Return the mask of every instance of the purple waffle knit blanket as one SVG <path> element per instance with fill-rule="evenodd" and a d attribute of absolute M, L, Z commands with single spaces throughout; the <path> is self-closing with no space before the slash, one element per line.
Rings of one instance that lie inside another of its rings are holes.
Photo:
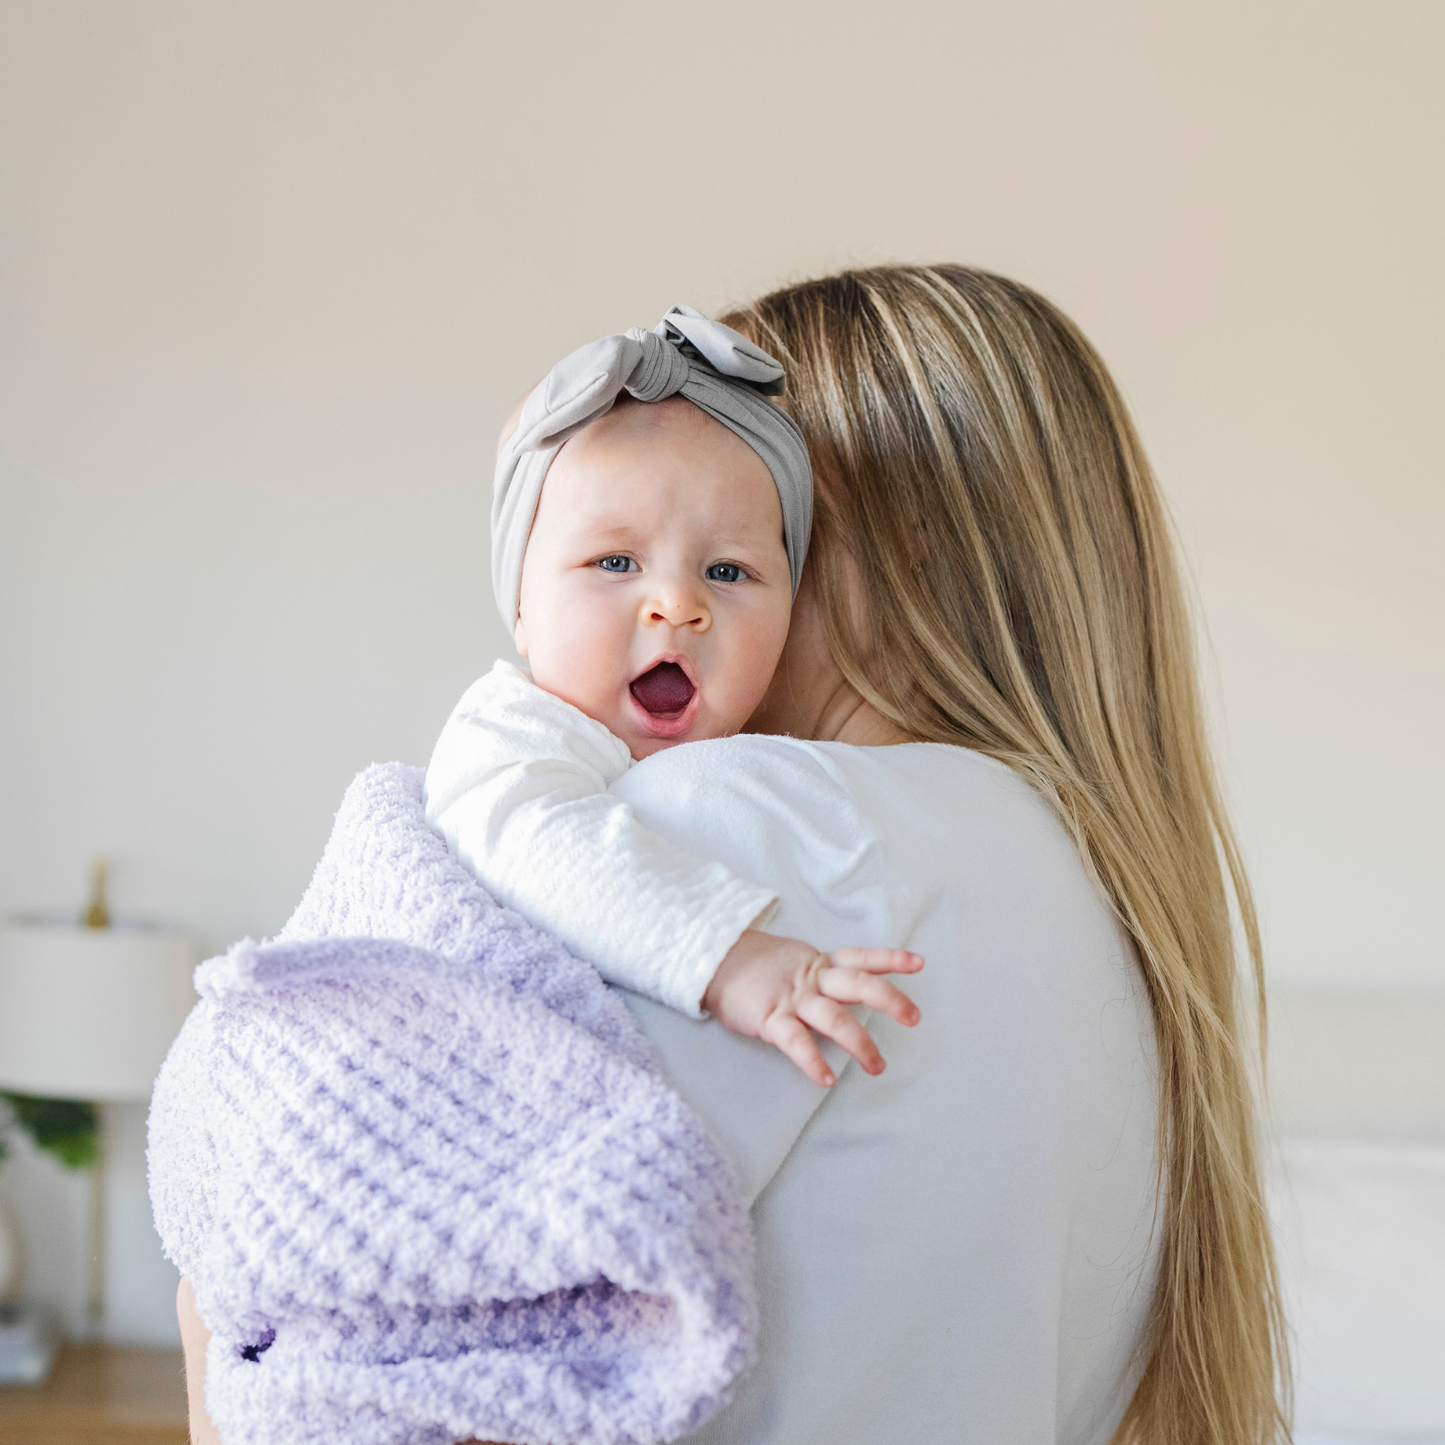
<path fill-rule="evenodd" d="M 447 1445 L 470 1437 L 550 1445 L 666 1441 L 693 1430 L 718 1409 L 749 1360 L 755 1324 L 749 1225 L 730 1170 L 701 1124 L 668 1084 L 651 1049 L 595 971 L 490 897 L 424 822 L 421 770 L 388 764 L 362 772 L 347 791 L 311 885 L 277 941 L 240 944 L 197 969 L 200 998 L 157 1079 L 150 1116 L 149 1167 L 153 1215 L 167 1255 L 190 1281 L 212 1338 L 207 1359 L 207 1408 L 226 1445 Z"/>

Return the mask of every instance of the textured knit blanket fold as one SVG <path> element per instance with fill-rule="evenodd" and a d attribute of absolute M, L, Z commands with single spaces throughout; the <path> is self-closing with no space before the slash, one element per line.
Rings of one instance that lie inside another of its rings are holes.
<path fill-rule="evenodd" d="M 157 1079 L 150 1118 L 149 1169 L 154 1218 L 167 1254 L 190 1281 L 212 1338 L 207 1361 L 207 1408 L 226 1445 L 446 1445 L 471 1437 L 550 1445 L 666 1441 L 693 1430 L 720 1407 L 749 1359 L 755 1322 L 749 1226 L 730 1171 L 703 1126 L 668 1084 L 651 1049 L 594 971 L 489 896 L 424 823 L 420 770 L 390 764 L 364 771 L 349 788 L 310 888 L 276 942 L 241 944 L 197 970 L 198 1003 Z"/>

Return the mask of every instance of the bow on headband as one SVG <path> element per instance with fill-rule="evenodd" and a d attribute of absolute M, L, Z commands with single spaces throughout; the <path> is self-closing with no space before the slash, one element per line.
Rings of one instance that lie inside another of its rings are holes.
<path fill-rule="evenodd" d="M 784 542 L 795 595 L 812 526 L 812 475 L 803 435 L 789 416 L 764 398 L 784 392 L 784 369 L 778 361 L 732 329 L 682 305 L 671 307 L 653 333 L 637 328 L 590 343 L 562 359 L 526 399 L 517 428 L 498 455 L 492 510 L 492 578 L 497 603 L 509 630 L 517 619 L 523 556 L 547 471 L 565 440 L 610 410 L 623 389 L 641 402 L 655 402 L 679 394 L 729 428 L 757 452 L 772 474 L 782 507 Z"/>

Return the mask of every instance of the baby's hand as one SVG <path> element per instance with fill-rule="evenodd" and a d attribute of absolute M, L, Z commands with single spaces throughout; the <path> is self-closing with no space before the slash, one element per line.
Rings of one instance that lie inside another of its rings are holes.
<path fill-rule="evenodd" d="M 727 954 L 703 996 L 703 1007 L 729 1030 L 768 1041 L 785 1053 L 818 1085 L 829 1088 L 837 1079 L 821 1055 L 811 1030 L 835 1040 L 873 1076 L 882 1072 L 886 1065 L 872 1038 L 844 1005 L 864 1004 L 911 1028 L 921 1018 L 918 1008 L 895 986 L 877 975 L 889 973 L 915 973 L 925 965 L 921 955 L 888 948 L 844 948 L 825 954 L 803 941 L 747 930 Z"/>

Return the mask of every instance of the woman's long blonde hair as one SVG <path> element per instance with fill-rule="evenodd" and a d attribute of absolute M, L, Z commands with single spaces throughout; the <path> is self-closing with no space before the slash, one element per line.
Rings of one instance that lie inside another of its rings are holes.
<path fill-rule="evenodd" d="M 1246 943 L 1262 1042 L 1264 1005 L 1256 914 L 1210 761 L 1191 630 L 1163 503 L 1123 402 L 1097 353 L 1058 308 L 1018 283 L 957 265 L 863 269 L 783 289 L 723 318 L 787 363 L 788 408 L 804 430 L 820 481 L 811 553 L 831 654 L 861 696 L 911 737 L 969 747 L 1013 766 L 1049 797 L 1135 944 L 1153 1014 L 1160 1062 L 1161 1264 L 1137 1389 L 1115 1439 L 1145 1445 L 1260 1445 L 1289 1437 L 1287 1352 L 1260 1176 L 1255 1112 L 1230 908 L 1232 895 Z"/>

